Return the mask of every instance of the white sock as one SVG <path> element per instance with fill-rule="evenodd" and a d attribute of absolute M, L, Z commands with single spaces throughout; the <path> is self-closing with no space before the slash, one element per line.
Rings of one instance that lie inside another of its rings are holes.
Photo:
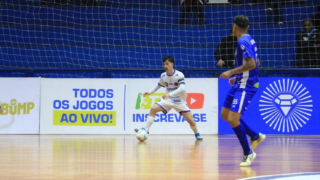
<path fill-rule="evenodd" d="M 150 116 L 148 115 L 145 129 L 149 132 L 149 130 L 154 121 L 155 117 Z"/>
<path fill-rule="evenodd" d="M 190 126 L 191 128 L 194 132 L 196 135 L 198 132 L 197 125 L 195 124 L 194 126 Z"/>

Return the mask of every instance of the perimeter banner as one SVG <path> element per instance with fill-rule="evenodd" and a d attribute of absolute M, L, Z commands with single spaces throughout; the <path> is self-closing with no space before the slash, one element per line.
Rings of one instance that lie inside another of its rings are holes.
<path fill-rule="evenodd" d="M 41 134 L 123 134 L 124 132 L 123 126 L 124 122 L 125 99 L 126 83 L 129 80 L 121 79 L 42 79 L 41 82 Z"/>
<path fill-rule="evenodd" d="M 39 124 L 40 102 L 40 78 L 0 78 L 0 82 L 1 86 L 0 91 L 0 103 L 3 111 L 0 115 L 0 134 L 39 134 Z"/>
<path fill-rule="evenodd" d="M 319 106 L 320 98 L 320 86 L 319 88 L 320 78 L 286 78 L 280 77 L 278 78 L 260 78 L 260 86 L 258 91 L 255 95 L 247 109 L 246 113 L 242 117 L 244 121 L 255 130 L 267 134 L 292 135 L 320 135 L 319 126 L 320 128 L 320 122 L 318 119 L 320 116 Z M 230 126 L 220 116 L 220 112 L 222 108 L 224 99 L 227 94 L 230 87 L 228 80 L 219 79 L 219 134 L 234 134 L 234 133 Z"/>

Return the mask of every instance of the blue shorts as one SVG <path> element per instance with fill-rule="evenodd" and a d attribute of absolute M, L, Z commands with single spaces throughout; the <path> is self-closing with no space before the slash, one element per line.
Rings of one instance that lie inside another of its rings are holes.
<path fill-rule="evenodd" d="M 256 92 L 257 91 L 246 91 L 242 89 L 231 88 L 226 97 L 225 98 L 223 106 L 224 107 L 231 110 L 231 111 L 239 113 L 244 114 L 247 109 L 247 108 Z"/>

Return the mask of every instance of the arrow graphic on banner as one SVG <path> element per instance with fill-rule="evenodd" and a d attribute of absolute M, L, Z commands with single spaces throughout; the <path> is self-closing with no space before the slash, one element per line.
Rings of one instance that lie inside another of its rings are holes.
<path fill-rule="evenodd" d="M 200 93 L 189 93 L 188 92 L 186 101 L 190 109 L 201 109 L 203 108 L 204 100 L 204 94 Z"/>
<path fill-rule="evenodd" d="M 192 98 L 191 97 L 191 102 L 190 103 L 192 104 L 196 102 L 196 100 Z"/>

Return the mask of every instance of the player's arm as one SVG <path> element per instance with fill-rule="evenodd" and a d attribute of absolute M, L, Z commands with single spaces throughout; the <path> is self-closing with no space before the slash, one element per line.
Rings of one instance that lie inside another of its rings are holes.
<path fill-rule="evenodd" d="M 258 57 L 257 62 L 258 67 L 261 65 L 260 60 Z"/>
<path fill-rule="evenodd" d="M 180 84 L 179 88 L 169 93 L 162 96 L 164 100 L 165 99 L 166 99 L 170 97 L 170 96 L 174 96 L 177 95 L 182 92 L 185 91 L 185 84 L 184 75 L 180 77 L 178 81 L 179 85 Z"/>
<path fill-rule="evenodd" d="M 164 100 L 165 99 L 166 99 L 170 97 L 170 96 L 174 96 L 177 95 L 182 92 L 185 91 L 185 84 L 183 83 L 182 85 L 181 82 L 179 88 L 169 93 L 162 96 Z"/>
<path fill-rule="evenodd" d="M 233 85 L 235 81 L 236 77 L 232 77 L 234 78 L 230 78 L 229 81 L 230 86 L 234 86 Z"/>
<path fill-rule="evenodd" d="M 162 78 L 160 76 L 160 81 L 156 84 L 158 85 L 156 85 L 149 91 L 143 93 L 143 97 L 147 96 L 145 95 L 150 95 L 154 93 L 161 87 L 165 87 L 163 84 Z"/>
<path fill-rule="evenodd" d="M 256 64 L 254 59 L 253 57 L 249 57 L 247 58 L 246 58 L 243 64 L 243 65 L 228 71 L 226 71 L 219 76 L 224 79 L 225 79 L 235 74 L 236 74 L 248 71 L 252 69 L 256 68 Z"/>
<path fill-rule="evenodd" d="M 158 83 L 157 85 L 153 87 L 150 91 L 146 92 L 143 93 L 143 97 L 147 96 L 145 95 L 150 95 L 157 91 L 160 87 L 165 87 L 163 86 Z"/>
<path fill-rule="evenodd" d="M 256 68 L 257 65 L 255 61 L 254 57 L 257 57 L 255 50 L 254 52 L 251 46 L 251 43 L 245 42 L 238 42 L 238 46 L 242 49 L 243 57 L 245 60 L 241 66 L 235 68 L 228 71 L 223 72 L 220 76 L 221 78 L 226 79 L 235 74 L 237 74 L 251 70 L 255 68 Z"/>
<path fill-rule="evenodd" d="M 229 71 L 232 73 L 232 75 L 248 71 L 252 69 L 256 68 L 256 64 L 254 59 L 253 57 L 249 57 L 245 59 L 245 61 L 242 66 L 235 68 Z"/>

